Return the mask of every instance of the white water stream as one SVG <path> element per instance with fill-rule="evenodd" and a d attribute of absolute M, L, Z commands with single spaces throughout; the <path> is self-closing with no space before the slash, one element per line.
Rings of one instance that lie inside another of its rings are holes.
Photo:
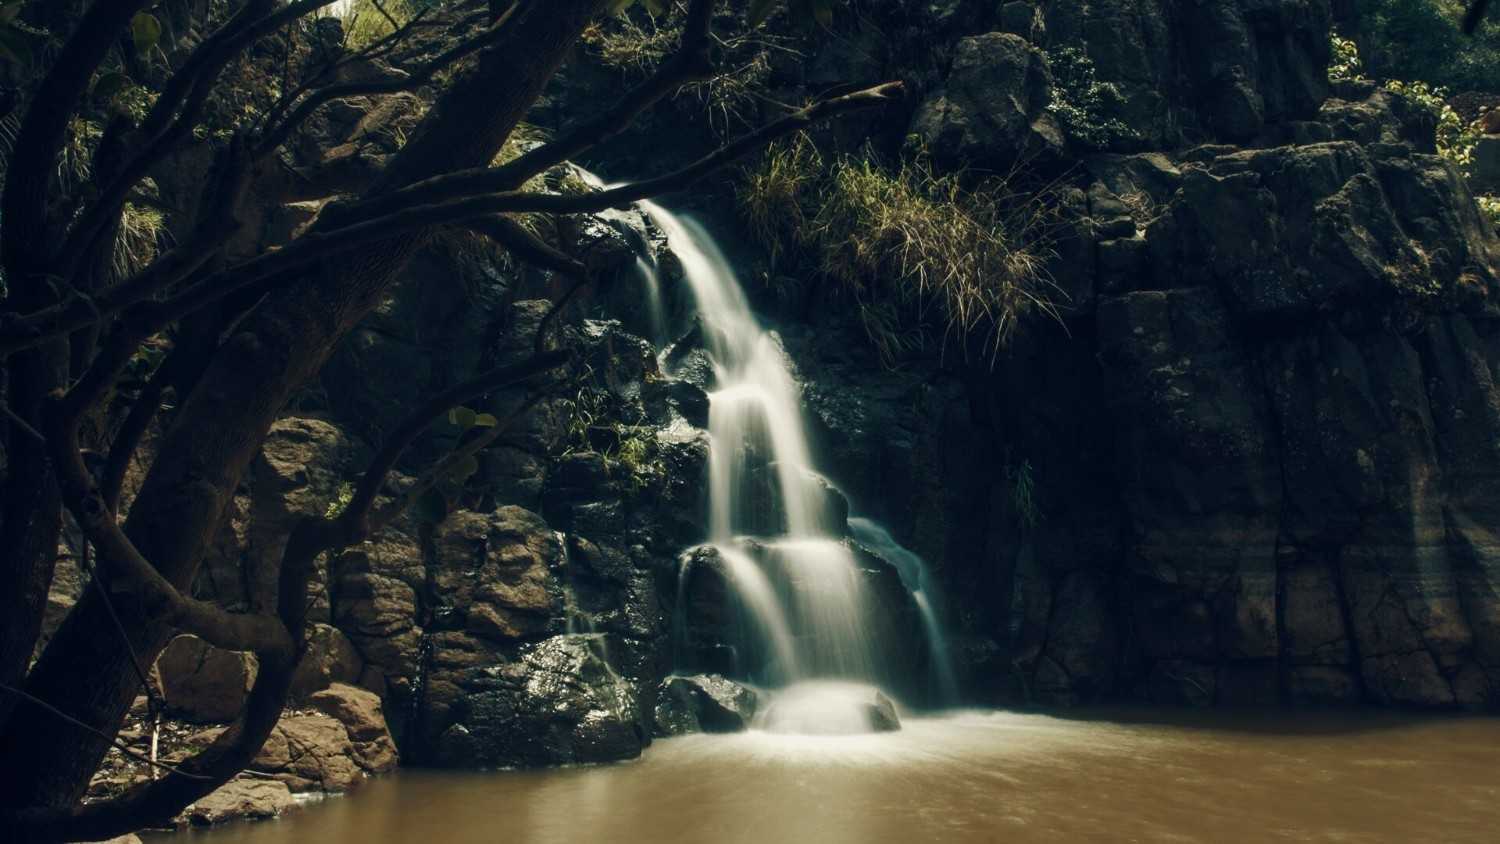
<path fill-rule="evenodd" d="M 780 678 L 799 690 L 782 694 L 774 710 L 788 722 L 763 726 L 792 729 L 807 714 L 795 702 L 804 700 L 821 724 L 838 717 L 830 708 L 862 722 L 866 716 L 847 694 L 833 698 L 807 693 L 808 688 L 832 687 L 810 681 L 833 678 L 873 684 L 881 675 L 880 656 L 874 652 L 868 587 L 831 506 L 828 484 L 815 470 L 800 404 L 800 393 L 778 341 L 756 318 L 731 265 L 702 226 L 648 201 L 639 205 L 665 235 L 693 295 L 705 347 L 713 361 L 715 384 L 710 397 L 710 543 L 715 547 L 743 604 L 767 642 Z M 907 580 L 923 616 L 938 685 L 950 701 L 954 686 L 940 627 L 917 575 Z M 860 519 L 854 535 L 897 567 L 922 563 L 875 523 Z M 780 596 L 760 566 L 770 560 L 780 565 L 792 584 L 790 597 Z M 744 550 L 743 537 L 757 535 L 760 563 Z M 764 485 L 769 482 L 774 514 L 765 513 Z M 654 287 L 659 281 L 647 268 L 642 278 Z M 658 293 L 649 298 L 659 308 Z"/>

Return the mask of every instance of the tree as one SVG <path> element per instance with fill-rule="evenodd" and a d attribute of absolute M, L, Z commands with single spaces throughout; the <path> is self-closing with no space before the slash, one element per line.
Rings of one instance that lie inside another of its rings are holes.
<path fill-rule="evenodd" d="M 0 197 L 0 262 L 8 290 L 0 308 L 0 355 L 5 356 L 4 417 L 5 477 L 0 496 L 0 759 L 0 841 L 100 840 L 167 819 L 243 769 L 277 723 L 302 643 L 307 579 L 317 556 L 360 540 L 392 515 L 376 507 L 376 493 L 395 460 L 429 423 L 464 401 L 562 365 L 568 352 L 541 347 L 523 363 L 481 374 L 417 407 L 377 453 L 342 512 L 298 523 L 280 563 L 276 596 L 251 612 L 235 613 L 191 597 L 188 590 L 240 478 L 290 396 L 321 369 L 337 342 L 386 296 L 407 260 L 439 227 L 470 224 L 521 258 L 587 280 L 583 264 L 508 221 L 507 213 L 589 213 L 680 188 L 790 132 L 840 113 L 890 101 L 901 93 L 897 82 L 812 102 L 674 172 L 606 190 L 567 196 L 527 191 L 527 180 L 625 129 L 636 116 L 686 83 L 710 77 L 714 0 L 674 4 L 685 19 L 680 48 L 653 75 L 613 105 L 508 162 L 491 164 L 592 19 L 633 4 L 619 0 L 455 0 L 433 3 L 354 53 L 326 63 L 289 63 L 285 90 L 266 112 L 234 124 L 213 116 L 246 56 L 313 30 L 307 20 L 335 0 L 216 0 L 191 23 L 207 32 L 191 50 L 154 50 L 172 14 L 196 7 L 176 0 L 95 0 L 89 3 L 0 4 L 4 53 L 25 43 L 12 29 L 66 33 L 61 45 L 12 99 L 19 122 Z M 215 743 L 160 778 L 112 800 L 84 805 L 79 801 L 141 686 L 142 673 L 171 637 L 190 632 L 221 648 L 256 652 L 261 666 L 243 715 Z M 345 186 L 305 232 L 274 251 L 240 257 L 229 247 L 257 202 L 278 201 L 290 190 L 278 155 L 324 106 L 347 97 L 395 95 L 422 86 L 437 88 L 435 102 L 384 168 L 358 185 Z M 127 207 L 196 132 L 223 134 L 185 237 L 153 259 L 120 274 L 108 260 Z M 95 557 L 93 583 L 30 668 L 65 516 L 75 522 Z M 137 116 L 117 107 L 89 146 L 93 181 L 74 185 L 57 176 L 74 119 L 126 84 L 147 92 Z M 127 514 L 121 515 L 121 478 L 169 388 L 178 405 Z M 146 345 L 170 346 L 118 426 L 96 424 L 109 398 Z M 357 61 L 395 70 L 373 78 L 341 73 Z M 821 21 L 828 0 L 797 0 L 792 6 Z M 465 445 L 467 455 L 486 444 L 482 435 Z"/>

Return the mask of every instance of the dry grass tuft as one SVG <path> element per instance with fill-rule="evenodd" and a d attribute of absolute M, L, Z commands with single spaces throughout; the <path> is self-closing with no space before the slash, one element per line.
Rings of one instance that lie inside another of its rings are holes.
<path fill-rule="evenodd" d="M 1009 190 L 1007 179 L 982 179 L 970 184 L 959 174 L 937 175 L 921 157 L 888 171 L 865 156 L 841 156 L 827 163 L 805 135 L 774 146 L 747 172 L 739 196 L 743 214 L 754 235 L 778 254 L 794 245 L 810 257 L 821 274 L 837 281 L 859 303 L 866 332 L 888 364 L 921 340 L 901 324 L 901 310 L 938 308 L 947 332 L 965 343 L 977 336 L 991 358 L 1007 345 L 1021 321 L 1031 314 L 1058 315 L 1054 299 L 1060 293 L 1047 272 L 1056 215 L 1047 191 L 1022 195 Z"/>

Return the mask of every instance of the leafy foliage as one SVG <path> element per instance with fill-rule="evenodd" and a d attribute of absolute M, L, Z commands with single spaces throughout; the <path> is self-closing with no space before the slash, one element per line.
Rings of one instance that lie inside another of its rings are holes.
<path fill-rule="evenodd" d="M 1462 34 L 1461 23 L 1468 0 L 1363 0 L 1356 6 L 1357 26 L 1365 46 L 1370 69 L 1382 76 L 1406 79 L 1419 79 L 1455 90 L 1500 90 L 1500 27 L 1482 27 L 1473 38 Z"/>
<path fill-rule="evenodd" d="M 1138 138 L 1138 134 L 1119 119 L 1104 116 L 1118 109 L 1124 100 L 1117 85 L 1098 81 L 1094 63 L 1084 51 L 1075 47 L 1062 47 L 1048 51 L 1049 66 L 1053 74 L 1052 99 L 1047 109 L 1055 116 L 1072 139 L 1090 149 L 1106 149 Z"/>
<path fill-rule="evenodd" d="M 1357 45 L 1353 40 L 1344 38 L 1336 33 L 1331 33 L 1332 59 L 1328 68 L 1329 82 L 1355 81 L 1364 79 L 1362 62 Z"/>
<path fill-rule="evenodd" d="M 604 459 L 607 470 L 630 492 L 638 492 L 665 479 L 666 471 L 659 459 L 659 451 L 654 428 L 648 425 L 627 423 L 631 409 L 610 391 L 583 383 L 568 403 L 568 417 L 560 455 L 595 451 Z"/>
<path fill-rule="evenodd" d="M 1461 167 L 1472 165 L 1475 148 L 1482 131 L 1477 121 L 1466 123 L 1447 101 L 1449 91 L 1442 87 L 1435 87 L 1424 81 L 1405 82 L 1398 80 L 1390 80 L 1383 84 L 1390 90 L 1405 95 L 1433 113 L 1437 119 L 1435 142 L 1439 154 Z"/>
<path fill-rule="evenodd" d="M 1057 313 L 1051 297 L 1055 290 L 1046 270 L 1053 212 L 1045 196 L 1013 193 L 1003 179 L 985 179 L 969 184 L 958 174 L 938 175 L 922 156 L 887 169 L 866 156 L 842 155 L 826 161 L 805 135 L 769 149 L 746 175 L 738 193 L 742 211 L 753 233 L 777 252 L 793 247 L 806 254 L 818 272 L 839 282 L 858 304 L 867 334 L 889 364 L 921 336 L 902 331 L 895 304 L 920 312 L 930 305 L 937 306 L 948 332 L 965 341 L 976 334 L 992 356 L 1007 343 L 1021 319 L 1032 313 Z"/>
<path fill-rule="evenodd" d="M 1440 155 L 1462 168 L 1472 165 L 1477 142 L 1483 133 L 1480 120 L 1465 121 L 1449 103 L 1449 92 L 1446 88 L 1421 79 L 1410 81 L 1394 79 L 1382 83 L 1388 90 L 1401 94 L 1432 113 L 1436 119 L 1435 144 Z M 1356 43 L 1335 33 L 1330 36 L 1333 58 L 1327 73 L 1331 82 L 1364 80 L 1362 59 Z"/>
<path fill-rule="evenodd" d="M 1500 197 L 1480 195 L 1476 197 L 1476 201 L 1480 210 L 1491 223 L 1493 225 L 1500 229 Z"/>

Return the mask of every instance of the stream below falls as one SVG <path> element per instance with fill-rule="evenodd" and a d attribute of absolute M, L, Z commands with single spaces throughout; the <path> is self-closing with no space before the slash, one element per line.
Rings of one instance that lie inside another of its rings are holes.
<path fill-rule="evenodd" d="M 907 717 L 900 732 L 851 736 L 794 736 L 755 731 L 731 735 L 695 735 L 656 741 L 638 761 L 603 766 L 464 774 L 408 771 L 369 783 L 347 797 L 310 805 L 277 821 L 241 824 L 195 834 L 198 844 L 408 844 L 427 840 L 451 844 L 598 842 L 800 842 L 866 844 L 925 842 L 1494 842 L 1500 820 L 1500 719 L 1414 718 L 1374 713 L 1265 713 L 1112 711 L 1070 719 L 1008 712 L 968 712 L 940 717 Z"/>

